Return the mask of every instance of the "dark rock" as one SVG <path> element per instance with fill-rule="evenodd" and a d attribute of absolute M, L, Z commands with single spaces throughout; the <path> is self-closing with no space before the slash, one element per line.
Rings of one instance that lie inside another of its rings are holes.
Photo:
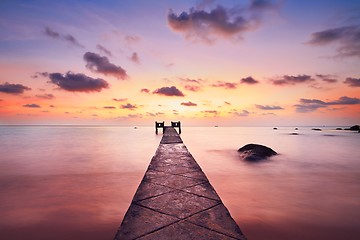
<path fill-rule="evenodd" d="M 336 130 L 344 130 L 341 128 L 336 128 Z"/>
<path fill-rule="evenodd" d="M 312 128 L 312 130 L 317 131 L 322 131 L 322 129 L 318 128 Z"/>
<path fill-rule="evenodd" d="M 298 128 L 295 128 L 295 130 L 298 130 Z"/>
<path fill-rule="evenodd" d="M 345 130 L 358 131 L 360 130 L 360 126 L 359 125 L 355 125 L 349 128 L 346 128 Z"/>
<path fill-rule="evenodd" d="M 274 127 L 273 130 L 277 130 L 279 128 Z"/>
<path fill-rule="evenodd" d="M 291 133 L 288 135 L 300 135 L 297 133 Z"/>
<path fill-rule="evenodd" d="M 239 151 L 244 160 L 251 161 L 256 161 L 266 159 L 266 158 L 277 154 L 275 151 L 268 147 L 262 145 L 254 144 L 248 144 L 238 149 L 238 153 Z"/>

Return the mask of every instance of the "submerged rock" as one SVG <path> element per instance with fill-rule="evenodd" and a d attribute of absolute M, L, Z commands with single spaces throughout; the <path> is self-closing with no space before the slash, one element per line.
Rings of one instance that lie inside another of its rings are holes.
<path fill-rule="evenodd" d="M 238 153 L 239 151 L 244 160 L 251 161 L 255 161 L 262 160 L 274 155 L 278 155 L 277 154 L 275 151 L 268 147 L 262 145 L 256 144 L 248 144 L 238 149 Z"/>
<path fill-rule="evenodd" d="M 360 131 L 360 126 L 359 125 L 355 125 L 349 128 L 344 129 L 346 130 L 357 131 Z"/>

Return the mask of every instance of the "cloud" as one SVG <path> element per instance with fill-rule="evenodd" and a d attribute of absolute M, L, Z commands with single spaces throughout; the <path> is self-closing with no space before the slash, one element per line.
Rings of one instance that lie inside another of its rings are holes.
<path fill-rule="evenodd" d="M 340 47 L 337 48 L 337 57 L 360 57 L 360 25 L 349 25 L 345 26 L 336 28 L 332 28 L 317 32 L 312 33 L 310 42 L 308 40 L 308 44 L 316 46 L 322 46 L 332 44 L 336 44 Z"/>
<path fill-rule="evenodd" d="M 150 90 L 146 88 L 144 88 L 139 91 L 142 93 L 150 93 Z"/>
<path fill-rule="evenodd" d="M 221 87 L 227 89 L 236 89 L 238 84 L 237 83 L 225 82 L 221 81 L 217 81 L 217 83 L 215 84 L 210 85 L 213 87 Z"/>
<path fill-rule="evenodd" d="M 226 101 L 223 102 L 227 105 L 231 105 L 231 103 Z"/>
<path fill-rule="evenodd" d="M 285 109 L 279 106 L 262 105 L 255 105 L 258 109 L 265 110 L 282 110 Z"/>
<path fill-rule="evenodd" d="M 0 92 L 6 93 L 9 94 L 15 94 L 15 95 L 24 93 L 24 91 L 28 91 L 32 89 L 28 87 L 21 84 L 11 84 L 7 82 L 6 82 L 2 84 L 0 84 Z"/>
<path fill-rule="evenodd" d="M 49 99 L 47 100 L 53 99 L 56 97 L 52 94 L 39 94 L 35 96 L 42 99 Z"/>
<path fill-rule="evenodd" d="M 124 37 L 124 41 L 125 40 L 127 44 L 133 44 L 139 42 L 141 40 L 140 37 L 139 37 L 135 35 L 127 35 Z"/>
<path fill-rule="evenodd" d="M 330 75 L 326 75 L 318 74 L 315 76 L 321 79 L 321 80 L 326 82 L 329 83 L 336 83 L 338 81 L 335 76 Z"/>
<path fill-rule="evenodd" d="M 131 61 L 138 64 L 140 63 L 140 59 L 137 53 L 135 52 L 134 51 L 130 58 Z"/>
<path fill-rule="evenodd" d="M 137 114 L 128 114 L 128 117 L 131 118 L 142 118 L 143 116 L 143 115 L 139 113 Z"/>
<path fill-rule="evenodd" d="M 146 116 L 153 117 L 164 115 L 164 113 L 160 112 L 152 113 L 148 112 L 147 111 Z"/>
<path fill-rule="evenodd" d="M 126 98 L 114 98 L 111 100 L 119 102 L 123 102 L 129 100 Z"/>
<path fill-rule="evenodd" d="M 60 73 L 49 73 L 48 76 L 50 79 L 50 83 L 52 83 L 65 90 L 75 92 L 99 92 L 105 88 L 109 88 L 109 84 L 104 80 L 100 78 L 95 79 L 90 77 L 83 74 L 76 74 L 69 71 L 64 75 Z"/>
<path fill-rule="evenodd" d="M 242 78 L 240 81 L 240 83 L 252 85 L 259 83 L 259 81 L 255 80 L 253 77 L 249 76 L 250 77 Z"/>
<path fill-rule="evenodd" d="M 284 86 L 285 85 L 294 85 L 296 84 L 310 82 L 314 81 L 314 80 L 311 76 L 307 75 L 302 75 L 294 76 L 284 75 L 284 76 L 278 79 L 274 79 L 270 80 L 274 85 Z"/>
<path fill-rule="evenodd" d="M 112 56 L 112 55 L 111 51 L 110 51 L 106 48 L 103 46 L 99 44 L 97 44 L 96 48 L 102 53 L 110 57 Z"/>
<path fill-rule="evenodd" d="M 296 107 L 296 111 L 299 112 L 305 113 L 314 111 L 320 108 L 327 108 L 328 106 L 341 105 L 353 105 L 360 104 L 360 99 L 358 98 L 351 98 L 346 96 L 342 96 L 338 100 L 326 102 L 321 100 L 315 99 L 300 99 L 300 104 L 293 105 Z"/>
<path fill-rule="evenodd" d="M 239 112 L 236 111 L 232 113 L 236 116 L 243 117 L 247 117 L 250 113 L 250 112 L 246 110 L 241 110 L 243 111 Z"/>
<path fill-rule="evenodd" d="M 84 46 L 78 42 L 76 38 L 73 36 L 69 34 L 64 35 L 57 32 L 53 30 L 48 27 L 45 27 L 44 34 L 54 39 L 58 39 L 63 40 L 75 46 L 82 48 L 84 48 Z"/>
<path fill-rule="evenodd" d="M 127 78 L 128 76 L 125 70 L 119 66 L 117 66 L 114 64 L 110 63 L 107 57 L 103 57 L 95 53 L 90 52 L 86 52 L 83 57 L 86 62 L 86 67 L 92 71 L 94 72 L 101 73 L 105 75 L 110 75 L 123 80 Z"/>
<path fill-rule="evenodd" d="M 262 22 L 262 16 L 265 11 L 273 10 L 275 5 L 270 2 L 265 0 L 258 1 L 251 1 L 251 5 L 245 8 L 233 7 L 235 8 L 226 8 L 220 5 L 208 12 L 202 9 L 191 8 L 188 13 L 185 11 L 178 15 L 171 10 L 169 12 L 167 18 L 168 25 L 173 31 L 183 33 L 186 39 L 199 39 L 208 43 L 214 42 L 217 38 L 240 38 L 246 32 L 252 31 L 258 28 Z"/>
<path fill-rule="evenodd" d="M 138 106 L 128 103 L 127 104 L 121 105 L 120 109 L 121 108 L 122 109 L 126 109 L 133 110 L 139 107 L 136 107 Z"/>
<path fill-rule="evenodd" d="M 220 114 L 220 112 L 216 110 L 206 110 L 201 112 L 206 114 L 204 115 L 210 114 L 216 116 Z"/>
<path fill-rule="evenodd" d="M 197 106 L 197 104 L 189 101 L 187 102 L 182 102 L 181 105 L 184 106 Z"/>
<path fill-rule="evenodd" d="M 205 81 L 201 79 L 180 78 L 181 82 L 185 84 L 184 87 L 186 90 L 196 92 L 200 91 L 202 88 L 202 83 Z"/>
<path fill-rule="evenodd" d="M 346 84 L 347 84 L 352 87 L 360 87 L 360 78 L 345 78 L 347 79 L 343 82 Z"/>
<path fill-rule="evenodd" d="M 102 108 L 107 109 L 116 109 L 116 107 L 114 106 L 105 106 Z"/>
<path fill-rule="evenodd" d="M 153 90 L 153 94 L 157 94 L 167 96 L 177 96 L 184 97 L 185 95 L 178 89 L 174 86 L 170 86 L 172 87 L 163 87 L 159 88 L 154 91 Z"/>
<path fill-rule="evenodd" d="M 23 106 L 23 107 L 30 108 L 41 108 L 41 106 L 37 104 L 26 104 L 24 105 Z"/>

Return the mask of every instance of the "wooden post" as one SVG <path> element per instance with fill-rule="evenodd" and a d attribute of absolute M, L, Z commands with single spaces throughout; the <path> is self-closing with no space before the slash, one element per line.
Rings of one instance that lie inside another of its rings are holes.
<path fill-rule="evenodd" d="M 174 127 L 178 127 L 179 129 L 179 134 L 181 134 L 181 122 L 179 121 L 177 122 L 171 122 L 171 126 Z"/>
<path fill-rule="evenodd" d="M 162 122 L 157 122 L 156 120 L 155 125 L 155 133 L 158 134 L 158 128 L 162 128 L 163 130 L 163 134 L 164 132 L 164 127 L 165 129 L 164 121 Z"/>

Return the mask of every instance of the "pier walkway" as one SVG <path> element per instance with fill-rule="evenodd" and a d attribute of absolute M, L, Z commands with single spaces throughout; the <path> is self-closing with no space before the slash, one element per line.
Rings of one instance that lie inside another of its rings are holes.
<path fill-rule="evenodd" d="M 198 240 L 205 239 L 209 240 L 222 239 L 246 239 L 237 224 L 233 219 L 201 169 L 187 149 L 179 135 L 173 127 L 165 127 L 163 136 L 158 148 L 134 196 L 131 204 L 124 218 L 114 239 L 117 240 L 128 240 L 132 239 L 147 240 L 155 239 L 188 240 L 194 239 Z"/>

